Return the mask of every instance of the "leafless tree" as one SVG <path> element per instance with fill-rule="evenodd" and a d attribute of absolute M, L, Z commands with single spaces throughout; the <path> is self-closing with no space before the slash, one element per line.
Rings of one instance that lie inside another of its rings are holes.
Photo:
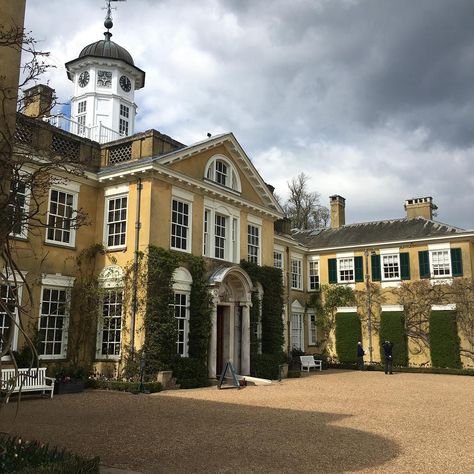
<path fill-rule="evenodd" d="M 316 192 L 312 192 L 308 190 L 308 182 L 311 177 L 301 172 L 297 177 L 291 179 L 288 185 L 290 195 L 283 207 L 287 218 L 291 220 L 292 227 L 304 230 L 314 229 L 327 227 L 330 215 L 327 207 L 320 205 L 320 194 Z"/>
<path fill-rule="evenodd" d="M 20 267 L 16 243 L 20 239 L 28 243 L 27 237 L 42 232 L 48 227 L 46 205 L 51 186 L 59 182 L 66 182 L 69 177 L 83 175 L 82 165 L 76 160 L 33 146 L 31 141 L 24 140 L 25 126 L 31 134 L 35 122 L 21 115 L 22 103 L 17 99 L 18 94 L 13 92 L 12 78 L 15 74 L 8 76 L 8 72 L 0 77 L 0 291 L 0 317 L 6 330 L 1 333 L 0 348 L 0 371 L 2 366 L 2 357 L 9 355 L 14 366 L 16 362 L 13 350 L 14 326 L 18 328 L 31 352 L 30 368 L 38 364 L 38 356 L 35 345 L 29 336 L 25 323 L 28 319 L 33 302 L 31 287 Z M 46 62 L 49 53 L 37 51 L 35 39 L 21 27 L 0 25 L 0 55 L 5 57 L 14 53 L 23 55 L 25 61 L 21 67 L 21 75 L 20 88 L 32 87 L 50 66 Z M 86 215 L 80 210 L 74 210 L 59 223 L 63 228 L 74 229 L 86 223 Z M 19 291 L 22 287 L 22 297 L 20 302 Z"/>

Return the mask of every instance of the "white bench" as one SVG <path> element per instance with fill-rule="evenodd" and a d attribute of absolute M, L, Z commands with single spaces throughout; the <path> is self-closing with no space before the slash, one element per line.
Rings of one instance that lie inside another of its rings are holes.
<path fill-rule="evenodd" d="M 55 379 L 46 376 L 46 368 L 20 368 L 17 370 L 13 369 L 1 369 L 1 379 L 0 383 L 1 391 L 6 393 L 6 402 L 7 404 L 12 393 L 22 393 L 34 391 L 42 391 L 43 395 L 47 390 L 51 393 L 50 398 L 53 398 Z"/>
<path fill-rule="evenodd" d="M 315 361 L 314 356 L 310 355 L 306 356 L 300 356 L 301 367 L 301 371 L 305 371 L 306 370 L 309 372 L 311 368 L 315 368 L 320 370 L 318 371 L 322 371 L 322 361 L 320 360 L 316 360 Z"/>

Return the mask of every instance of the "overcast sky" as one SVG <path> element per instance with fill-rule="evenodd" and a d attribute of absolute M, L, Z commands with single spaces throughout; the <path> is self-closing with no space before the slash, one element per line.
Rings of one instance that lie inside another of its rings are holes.
<path fill-rule="evenodd" d="M 474 229 L 474 0 L 136 0 L 114 2 L 112 39 L 131 53 L 137 66 L 146 72 L 146 87 L 135 94 L 138 110 L 136 132 L 154 128 L 188 145 L 204 139 L 206 135 L 232 131 L 263 177 L 284 198 L 287 192 L 287 181 L 302 171 L 311 176 L 310 189 L 320 193 L 322 204 L 328 205 L 328 196 L 336 193 L 346 198 L 346 223 L 405 217 L 403 204 L 406 198 L 432 196 L 439 208 L 437 220 L 467 229 Z M 47 76 L 62 101 L 68 101 L 72 92 L 72 83 L 67 80 L 64 63 L 77 57 L 83 46 L 103 38 L 104 0 L 27 0 L 26 27 L 39 42 L 38 49 L 52 52 L 50 60 L 57 68 Z"/>

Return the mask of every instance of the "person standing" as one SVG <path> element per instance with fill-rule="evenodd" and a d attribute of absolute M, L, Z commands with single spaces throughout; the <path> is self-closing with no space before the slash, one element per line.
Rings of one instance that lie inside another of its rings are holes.
<path fill-rule="evenodd" d="M 364 358 L 365 352 L 362 346 L 362 344 L 359 340 L 357 348 L 357 362 L 358 370 L 364 370 Z"/>
<path fill-rule="evenodd" d="M 384 351 L 384 355 L 385 363 L 384 368 L 385 374 L 389 374 L 392 375 L 393 373 L 393 343 L 387 340 L 382 344 L 382 346 Z"/>

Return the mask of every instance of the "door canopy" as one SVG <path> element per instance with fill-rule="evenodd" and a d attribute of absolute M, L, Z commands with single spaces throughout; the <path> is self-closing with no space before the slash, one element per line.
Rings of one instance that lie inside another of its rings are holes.
<path fill-rule="evenodd" d="M 251 293 L 253 285 L 249 276 L 240 266 L 233 266 L 231 267 L 222 267 L 217 269 L 209 278 L 209 283 L 215 296 L 218 296 L 219 302 L 238 302 L 247 304 L 251 304 Z"/>

